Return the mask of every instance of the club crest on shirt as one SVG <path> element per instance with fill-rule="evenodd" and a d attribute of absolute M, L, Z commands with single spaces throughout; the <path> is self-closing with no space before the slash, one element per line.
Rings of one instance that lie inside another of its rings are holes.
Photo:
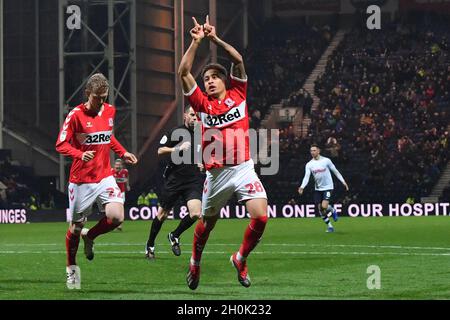
<path fill-rule="evenodd" d="M 168 140 L 168 137 L 165 135 L 161 138 L 160 143 L 161 144 L 166 144 Z"/>
<path fill-rule="evenodd" d="M 113 126 L 113 119 L 111 118 L 109 118 L 109 126 Z"/>
<path fill-rule="evenodd" d="M 60 135 L 60 140 L 61 142 L 65 141 L 67 135 L 67 131 L 62 131 Z"/>
<path fill-rule="evenodd" d="M 93 126 L 91 122 L 89 120 L 86 124 L 86 128 L 91 128 Z"/>
<path fill-rule="evenodd" d="M 231 100 L 233 99 L 227 98 L 224 102 L 230 109 L 235 103 L 235 101 Z"/>

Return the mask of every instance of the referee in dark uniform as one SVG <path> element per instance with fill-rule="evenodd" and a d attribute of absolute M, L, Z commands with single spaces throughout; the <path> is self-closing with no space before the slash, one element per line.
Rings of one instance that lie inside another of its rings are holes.
<path fill-rule="evenodd" d="M 201 141 L 198 141 L 198 145 L 194 145 L 194 129 L 197 123 L 197 116 L 194 110 L 188 105 L 184 111 L 184 124 L 171 130 L 161 138 L 158 150 L 158 156 L 168 156 L 168 162 L 163 173 L 164 181 L 164 186 L 160 198 L 160 205 L 158 209 L 158 213 L 152 223 L 146 247 L 146 257 L 149 259 L 155 259 L 155 239 L 160 230 L 162 225 L 178 199 L 186 201 L 189 212 L 180 222 L 177 228 L 168 234 L 168 239 L 172 247 L 173 253 L 178 257 L 181 253 L 179 239 L 182 233 L 194 224 L 201 214 L 201 206 L 202 192 L 205 175 L 202 173 L 203 169 L 202 164 L 196 164 L 194 154 L 197 152 L 200 156 L 200 145 Z M 185 152 L 190 152 L 190 163 L 175 164 L 172 160 L 171 154 L 176 152 L 181 159 L 185 159 Z M 190 140 L 183 142 L 182 135 L 186 137 L 190 136 Z M 172 140 L 172 135 L 175 131 L 179 137 Z"/>

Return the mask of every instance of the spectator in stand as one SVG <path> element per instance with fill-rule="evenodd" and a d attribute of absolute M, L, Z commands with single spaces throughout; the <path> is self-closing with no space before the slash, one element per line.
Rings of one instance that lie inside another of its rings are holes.
<path fill-rule="evenodd" d="M 252 113 L 251 119 L 250 119 L 252 127 L 253 128 L 259 128 L 261 123 L 261 113 L 259 109 L 255 109 Z"/>
<path fill-rule="evenodd" d="M 150 206 L 150 200 L 147 196 L 146 192 L 144 190 L 138 198 L 137 202 L 137 206 L 140 208 L 141 208 L 145 206 Z"/>
<path fill-rule="evenodd" d="M 325 143 L 325 148 L 329 153 L 330 157 L 333 159 L 337 159 L 339 156 L 339 152 L 341 148 L 337 140 L 334 136 L 330 136 L 327 140 L 326 145 Z"/>
<path fill-rule="evenodd" d="M 430 43 L 440 43 L 442 37 L 449 39 L 450 22 L 444 18 L 430 20 L 419 25 L 414 33 L 410 33 L 411 27 L 397 23 L 386 26 L 387 33 L 369 33 L 365 30 L 357 28 L 348 34 L 328 60 L 325 73 L 316 81 L 315 94 L 321 99 L 318 109 L 312 112 L 309 136 L 320 144 L 334 144 L 334 138 L 342 148 L 337 160 L 349 164 L 342 166 L 344 174 L 352 179 L 358 179 L 362 172 L 370 172 L 361 181 L 360 201 L 403 201 L 410 195 L 416 199 L 427 195 L 447 163 L 449 155 L 447 126 L 450 122 L 448 106 L 450 102 L 450 55 L 444 50 L 431 50 Z M 280 149 L 283 157 L 290 157 L 293 141 L 280 135 Z M 352 153 L 352 161 L 346 162 L 345 153 Z M 292 101 L 300 100 L 296 95 L 292 95 Z M 427 34 L 428 29 L 434 29 L 433 33 Z"/>
<path fill-rule="evenodd" d="M 28 204 L 27 205 L 28 209 L 35 211 L 39 209 L 39 205 L 37 197 L 35 194 L 31 194 L 29 200 Z"/>
<path fill-rule="evenodd" d="M 412 205 L 415 203 L 415 200 L 413 196 L 409 196 L 406 200 L 406 203 Z"/>
<path fill-rule="evenodd" d="M 7 188 L 5 184 L 4 185 L 2 181 L 0 181 L 0 208 L 6 208 L 8 204 L 7 193 Z"/>
<path fill-rule="evenodd" d="M 153 188 L 151 188 L 149 193 L 148 193 L 146 197 L 149 201 L 149 205 L 152 206 L 158 206 L 159 203 L 157 194 L 155 193 Z"/>
<path fill-rule="evenodd" d="M 262 38 L 257 38 L 254 43 L 250 43 L 248 51 L 247 73 L 253 80 L 253 85 L 248 88 L 248 100 L 251 101 L 250 107 L 256 107 L 261 113 L 260 119 L 264 118 L 271 105 L 289 97 L 301 88 L 307 76 L 312 70 L 329 42 L 332 35 L 330 31 L 323 28 L 312 28 L 304 24 L 291 25 L 278 21 L 268 21 L 261 31 Z M 252 126 L 256 125 L 258 121 L 255 121 Z"/>

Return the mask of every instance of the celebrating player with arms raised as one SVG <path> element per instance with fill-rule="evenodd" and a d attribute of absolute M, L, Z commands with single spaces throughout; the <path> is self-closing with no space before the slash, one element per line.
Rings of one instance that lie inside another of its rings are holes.
<path fill-rule="evenodd" d="M 255 248 L 263 233 L 267 222 L 267 198 L 266 193 L 254 169 L 254 165 L 249 153 L 249 142 L 248 131 L 249 127 L 248 110 L 246 102 L 247 78 L 242 57 L 233 47 L 219 38 L 216 33 L 214 26 L 210 25 L 207 16 L 205 25 L 201 25 L 193 18 L 194 26 L 190 31 L 192 42 L 182 59 L 178 72 L 183 84 L 183 91 L 194 110 L 199 113 L 202 124 L 203 133 L 202 137 L 203 157 L 207 175 L 203 191 L 202 206 L 202 218 L 195 227 L 192 255 L 186 280 L 190 289 L 194 290 L 198 286 L 200 275 L 200 261 L 203 249 L 218 218 L 220 210 L 234 193 L 239 201 L 244 202 L 251 217 L 250 222 L 244 234 L 244 238 L 239 250 L 231 256 L 230 260 L 237 271 L 239 282 L 247 288 L 251 284 L 247 269 L 247 256 Z M 231 73 L 228 79 L 226 69 L 220 64 L 212 63 L 205 66 L 202 72 L 202 78 L 206 92 L 201 91 L 191 73 L 192 66 L 196 52 L 201 42 L 205 37 L 225 50 L 232 61 Z M 229 89 L 225 87 L 229 80 Z"/>

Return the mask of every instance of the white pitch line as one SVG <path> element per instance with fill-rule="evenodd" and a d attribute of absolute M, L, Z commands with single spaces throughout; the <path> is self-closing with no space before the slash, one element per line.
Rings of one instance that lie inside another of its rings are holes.
<path fill-rule="evenodd" d="M 416 256 L 450 256 L 450 253 L 426 253 L 404 252 L 342 252 L 308 251 L 257 251 L 252 253 L 260 255 L 263 254 L 275 254 L 298 255 L 391 255 Z M 65 254 L 65 251 L 14 251 L 11 250 L 7 251 L 0 251 L 0 254 Z M 139 255 L 143 254 L 143 251 L 96 251 L 96 254 L 139 254 Z M 230 252 L 220 251 L 205 251 L 204 254 L 230 254 Z M 166 251 L 158 251 L 158 253 L 165 254 L 172 254 L 172 252 Z M 191 253 L 185 253 L 186 255 Z"/>
<path fill-rule="evenodd" d="M 315 247 L 349 247 L 372 248 L 376 248 L 401 249 L 405 249 L 422 250 L 420 249 L 429 250 L 449 250 L 450 252 L 450 247 L 446 248 L 447 247 L 430 247 L 412 246 L 390 245 L 362 245 L 340 244 L 333 244 L 329 245 L 323 244 L 263 244 L 261 245 L 274 246 L 299 246 L 310 247 L 308 246 Z"/>
<path fill-rule="evenodd" d="M 375 248 L 385 249 L 428 250 L 443 250 L 450 251 L 450 247 L 430 247 L 412 246 L 390 245 L 363 245 L 341 244 L 310 244 L 288 243 L 262 243 L 258 246 L 277 246 L 292 247 L 339 247 L 346 248 L 344 247 L 361 248 Z M 55 243 L 33 244 L 8 243 L 4 244 L 0 244 L 0 247 L 4 246 L 7 247 L 13 246 L 16 247 L 25 246 L 23 247 L 29 246 L 33 247 L 38 246 L 62 246 L 64 243 Z M 141 247 L 145 245 L 144 241 L 143 243 L 96 243 L 95 246 L 136 246 Z M 216 243 L 211 243 L 206 246 L 239 246 L 242 244 L 232 243 L 224 244 Z M 161 245 L 159 242 L 157 245 Z M 185 243 L 186 246 L 189 243 Z"/>

